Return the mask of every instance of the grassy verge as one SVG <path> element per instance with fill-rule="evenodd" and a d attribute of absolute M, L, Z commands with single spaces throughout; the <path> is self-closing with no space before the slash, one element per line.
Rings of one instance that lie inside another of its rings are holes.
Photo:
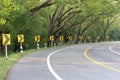
<path fill-rule="evenodd" d="M 23 54 L 19 53 L 15 53 L 11 54 L 8 58 L 8 60 L 5 59 L 5 56 L 0 57 L 0 80 L 4 80 L 4 78 L 6 75 L 6 74 L 12 65 L 22 57 L 33 52 L 38 51 L 34 49 L 30 49 L 32 50 L 23 51 L 25 52 Z"/>
<path fill-rule="evenodd" d="M 5 59 L 5 56 L 3 56 L 1 57 L 0 55 L 0 80 L 4 80 L 4 78 L 6 75 L 8 71 L 15 62 L 16 62 L 22 57 L 33 52 L 39 51 L 35 49 L 32 49 L 30 50 L 23 51 L 25 52 L 23 54 L 19 53 L 21 52 L 13 53 L 12 54 L 8 56 L 8 60 Z M 56 46 L 56 48 L 58 47 L 64 47 L 62 46 L 66 47 L 64 46 L 69 46 L 73 44 L 62 44 L 64 45 Z M 40 50 L 45 50 L 45 48 L 41 48 Z M 48 47 L 51 48 L 55 48 L 55 47 Z"/>

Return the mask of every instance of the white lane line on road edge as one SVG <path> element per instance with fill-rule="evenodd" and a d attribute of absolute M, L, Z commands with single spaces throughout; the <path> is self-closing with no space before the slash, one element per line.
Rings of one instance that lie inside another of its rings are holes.
<path fill-rule="evenodd" d="M 111 48 L 115 46 L 111 46 L 110 45 L 109 50 L 118 55 L 120 55 L 120 53 L 116 51 L 115 51 Z"/>
<path fill-rule="evenodd" d="M 76 45 L 74 46 L 73 46 L 69 47 L 71 46 L 64 48 L 54 51 L 48 55 L 47 60 L 47 65 L 49 70 L 52 74 L 57 80 L 64 80 L 55 72 L 50 63 L 50 57 L 56 53 L 60 51 L 74 47 L 76 47 Z"/>
<path fill-rule="evenodd" d="M 51 53 L 47 58 L 47 65 L 49 69 L 49 70 L 57 80 L 62 80 L 62 79 L 53 69 L 50 63 L 50 57 L 54 54 L 62 50 L 65 50 L 63 49 L 59 49 L 61 50 L 57 50 Z"/>

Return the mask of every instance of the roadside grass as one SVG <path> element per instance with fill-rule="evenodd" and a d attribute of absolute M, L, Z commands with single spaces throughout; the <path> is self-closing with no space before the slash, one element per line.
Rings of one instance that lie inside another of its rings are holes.
<path fill-rule="evenodd" d="M 8 60 L 6 60 L 5 56 L 0 56 L 0 80 L 4 80 L 4 78 L 5 78 L 7 73 L 13 64 L 19 60 L 19 59 L 28 54 L 32 54 L 31 53 L 39 51 L 39 50 L 35 49 L 32 49 L 24 51 L 24 53 L 16 52 L 17 53 L 12 53 L 12 54 L 8 56 Z M 52 48 L 63 47 L 72 45 L 74 44 L 63 44 L 59 46 L 50 47 L 46 48 L 47 50 L 48 48 Z M 45 48 L 40 48 L 40 50 L 44 50 L 45 50 L 45 49 Z M 9 54 L 9 53 L 8 52 L 8 54 Z"/>
<path fill-rule="evenodd" d="M 24 51 L 24 53 L 18 53 L 20 52 L 14 53 L 8 56 L 8 60 L 5 59 L 5 56 L 0 56 L 0 80 L 4 80 L 4 78 L 6 75 L 8 71 L 15 62 L 16 62 L 22 57 L 33 52 L 34 52 L 38 51 L 35 49 L 32 49 Z"/>

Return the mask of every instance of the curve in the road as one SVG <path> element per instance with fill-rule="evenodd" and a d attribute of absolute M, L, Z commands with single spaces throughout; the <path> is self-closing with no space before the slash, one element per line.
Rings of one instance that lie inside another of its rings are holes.
<path fill-rule="evenodd" d="M 67 48 L 65 48 L 54 51 L 48 55 L 47 60 L 47 65 L 49 70 L 52 74 L 57 80 L 63 80 L 54 70 L 51 65 L 50 61 L 50 57 L 60 51 L 64 50 L 68 48 L 70 48 L 71 47 L 67 47 Z"/>
<path fill-rule="evenodd" d="M 111 46 L 110 45 L 109 50 L 118 55 L 120 55 L 120 53 L 112 49 L 112 47 L 113 47 L 115 46 Z"/>
<path fill-rule="evenodd" d="M 113 71 L 120 72 L 120 69 L 117 69 L 110 66 L 104 64 L 98 61 L 97 61 L 89 56 L 88 55 L 88 51 L 93 48 L 97 46 L 95 44 L 94 46 L 87 48 L 84 52 L 84 56 L 89 60 L 96 64 L 108 69 Z M 111 48 L 111 50 L 112 50 L 112 49 Z M 115 52 L 115 51 L 114 50 L 114 52 Z"/>
<path fill-rule="evenodd" d="M 62 80 L 62 79 L 54 70 L 51 65 L 50 61 L 50 57 L 56 53 L 65 49 L 61 49 L 59 50 L 53 51 L 52 53 L 48 55 L 47 60 L 47 65 L 49 70 L 52 74 L 57 80 Z"/>

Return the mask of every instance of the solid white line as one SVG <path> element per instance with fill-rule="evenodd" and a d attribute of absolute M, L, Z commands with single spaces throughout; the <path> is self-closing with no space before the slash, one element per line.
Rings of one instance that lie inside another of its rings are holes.
<path fill-rule="evenodd" d="M 64 49 L 59 49 L 61 50 L 57 50 L 51 53 L 47 58 L 47 65 L 49 69 L 49 70 L 57 80 L 61 80 L 63 79 L 59 76 L 58 75 L 53 69 L 50 63 L 50 57 L 54 54 Z"/>
<path fill-rule="evenodd" d="M 50 57 L 56 53 L 63 50 L 73 47 L 77 47 L 75 46 L 70 46 L 72 47 L 68 47 L 54 51 L 48 55 L 47 60 L 47 65 L 49 70 L 52 74 L 57 80 L 64 80 L 55 72 L 50 63 Z"/>
<path fill-rule="evenodd" d="M 111 48 L 114 46 L 110 46 L 109 49 L 109 50 L 118 55 L 120 55 L 120 53 L 116 51 L 115 51 Z"/>
<path fill-rule="evenodd" d="M 50 57 L 56 53 L 66 49 L 72 48 L 77 46 L 76 44 L 75 46 L 71 46 L 64 48 L 54 51 L 48 55 L 47 60 L 47 65 L 49 70 L 52 74 L 57 80 L 63 80 L 54 70 L 51 65 L 50 61 Z"/>

